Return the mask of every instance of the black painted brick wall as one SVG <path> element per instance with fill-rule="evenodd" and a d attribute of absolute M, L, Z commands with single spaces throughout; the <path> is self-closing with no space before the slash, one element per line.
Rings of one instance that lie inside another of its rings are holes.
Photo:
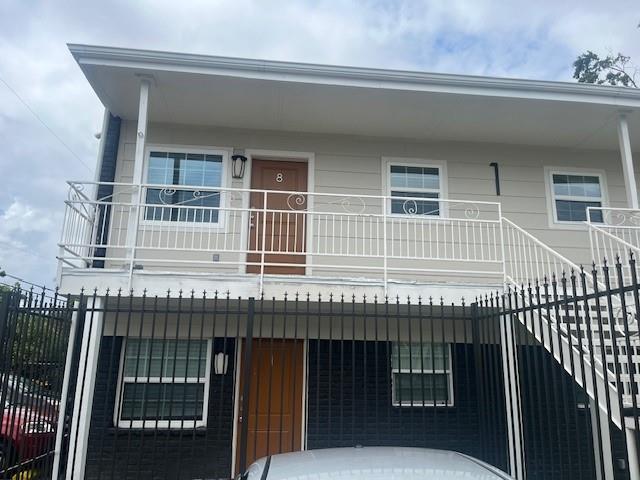
<path fill-rule="evenodd" d="M 308 448 L 320 448 L 361 445 L 411 446 L 456 450 L 480 458 L 488 456 L 496 464 L 504 466 L 506 449 L 504 427 L 504 412 L 498 403 L 483 413 L 485 421 L 496 427 L 492 438 L 482 437 L 482 427 L 478 408 L 473 346 L 458 344 L 452 348 L 453 380 L 455 407 L 392 407 L 392 390 L 390 368 L 390 349 L 387 342 L 337 341 L 325 341 L 309 341 L 308 443 Z"/>
<path fill-rule="evenodd" d="M 212 368 L 207 427 L 195 430 L 135 430 L 114 428 L 113 416 L 122 337 L 104 337 L 101 346 L 92 415 L 87 459 L 86 478 L 131 479 L 226 478 L 230 477 L 233 413 L 234 357 L 234 339 L 227 340 L 225 352 L 229 355 L 229 367 L 226 375 L 215 375 Z M 224 350 L 224 339 L 215 339 L 213 347 L 213 354 Z"/>
<path fill-rule="evenodd" d="M 521 386 L 522 410 L 524 425 L 526 461 L 529 478 L 568 479 L 596 479 L 590 412 L 588 408 L 578 408 L 577 403 L 584 403 L 585 397 L 573 380 L 560 366 L 544 348 L 529 345 L 519 347 L 519 355 Z M 611 424 L 615 465 L 615 459 L 625 458 L 623 434 L 615 425 Z M 620 480 L 628 479 L 628 471 L 615 466 L 615 478 Z"/>

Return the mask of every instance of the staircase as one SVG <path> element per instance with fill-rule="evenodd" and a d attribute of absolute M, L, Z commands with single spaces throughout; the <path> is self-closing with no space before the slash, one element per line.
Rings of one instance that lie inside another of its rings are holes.
<path fill-rule="evenodd" d="M 636 409 L 640 403 L 640 396 L 634 394 L 640 384 L 640 345 L 638 332 L 637 307 L 640 303 L 625 280 L 636 275 L 634 263 L 626 264 L 626 271 L 620 264 L 602 269 L 595 273 L 582 271 L 580 267 L 507 219 L 502 217 L 502 223 L 505 254 L 505 286 L 517 294 L 530 313 L 517 315 L 520 322 L 597 404 L 600 410 L 620 429 L 625 429 L 625 408 Z M 626 427 L 639 428 L 627 422 Z"/>

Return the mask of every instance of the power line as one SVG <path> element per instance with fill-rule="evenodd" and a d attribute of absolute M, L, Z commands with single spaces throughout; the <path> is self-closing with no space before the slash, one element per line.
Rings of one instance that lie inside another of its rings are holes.
<path fill-rule="evenodd" d="M 5 272 L 1 277 L 8 277 L 13 279 L 19 282 L 27 284 L 44 290 L 54 291 L 56 291 L 52 289 L 43 285 L 36 284 L 20 277 L 15 276 Z"/>
<path fill-rule="evenodd" d="M 7 88 L 29 111 L 49 132 L 52 136 L 58 140 L 65 148 L 67 150 L 86 168 L 90 171 L 93 169 L 87 165 L 73 149 L 59 136 L 55 132 L 52 128 L 50 128 L 47 124 L 31 107 L 18 93 L 15 89 L 13 89 L 9 83 L 0 76 L 0 80 Z"/>

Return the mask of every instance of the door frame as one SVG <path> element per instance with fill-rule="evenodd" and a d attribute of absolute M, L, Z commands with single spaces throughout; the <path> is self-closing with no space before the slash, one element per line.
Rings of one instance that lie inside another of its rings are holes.
<path fill-rule="evenodd" d="M 243 189 L 248 190 L 251 188 L 252 162 L 254 158 L 262 160 L 274 161 L 303 162 L 307 162 L 307 191 L 303 193 L 313 194 L 315 191 L 315 153 L 311 152 L 283 151 L 277 150 L 255 149 L 246 149 L 245 154 L 247 158 L 247 164 L 243 181 Z M 246 274 L 247 251 L 249 243 L 249 232 L 248 225 L 242 224 L 241 237 L 245 250 L 242 256 L 243 260 L 238 267 L 238 273 L 242 274 Z M 313 231 L 313 222 L 306 222 L 305 243 L 305 248 L 308 253 L 312 245 Z M 305 275 L 312 275 L 312 255 L 307 255 L 305 270 Z M 314 203 L 314 196 L 309 194 L 307 202 L 307 211 L 313 211 Z M 250 195 L 244 195 L 242 209 L 248 211 L 250 204 Z"/>
<path fill-rule="evenodd" d="M 243 346 L 246 341 L 246 337 L 241 337 L 237 342 L 234 378 L 234 404 L 232 438 L 231 473 L 231 478 L 235 478 L 235 474 L 239 473 L 235 471 L 237 460 L 238 448 L 239 426 L 240 404 L 239 400 L 240 396 L 240 378 L 242 369 L 244 366 L 242 361 L 243 357 Z M 302 374 L 303 378 L 301 396 L 301 444 L 301 451 L 307 450 L 306 433 L 307 429 L 308 409 L 308 394 L 307 390 L 308 374 L 308 339 L 284 338 L 288 340 L 302 341 L 303 353 L 303 369 Z"/>

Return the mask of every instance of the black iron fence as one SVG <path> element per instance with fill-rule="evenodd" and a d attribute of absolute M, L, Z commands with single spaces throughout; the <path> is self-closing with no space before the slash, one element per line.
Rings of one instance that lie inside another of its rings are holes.
<path fill-rule="evenodd" d="M 605 478 L 628 479 L 638 478 L 638 455 L 640 360 L 640 343 L 638 324 L 639 292 L 636 261 L 632 257 L 626 266 L 618 262 L 611 268 L 605 262 L 604 267 L 552 275 L 529 284 L 510 289 L 507 293 L 481 299 L 478 307 L 480 316 L 510 325 L 514 333 L 518 371 L 517 391 L 520 412 L 518 420 L 520 429 L 519 441 L 523 444 L 527 478 L 562 479 L 582 478 L 586 479 Z"/>
<path fill-rule="evenodd" d="M 264 455 L 304 449 L 386 445 L 455 449 L 508 470 L 508 445 L 499 332 L 491 321 L 474 316 L 475 305 L 446 305 L 440 302 L 296 296 L 276 300 L 190 294 L 161 297 L 110 294 L 77 298 L 85 307 L 85 331 L 92 330 L 98 339 L 95 358 L 89 345 L 80 356 L 79 388 L 94 379 L 86 453 L 81 452 L 83 428 L 71 429 L 69 468 L 75 477 L 94 478 L 228 478 Z M 77 411 L 76 424 L 83 424 Z"/>
<path fill-rule="evenodd" d="M 183 294 L 156 296 L 115 293 L 80 295 L 63 302 L 16 291 L 2 296 L 0 330 L 4 397 L 19 398 L 8 386 L 14 378 L 30 386 L 26 401 L 3 402 L 4 479 L 23 471 L 54 476 L 54 438 L 58 434 L 61 478 L 111 479 L 116 478 L 230 478 L 258 458 L 276 453 L 308 449 L 381 445 L 450 449 L 476 457 L 505 471 L 536 479 L 632 479 L 637 449 L 640 345 L 638 335 L 638 284 L 632 258 L 630 282 L 622 278 L 622 265 L 591 272 L 571 272 L 467 303 L 448 304 L 430 299 L 390 299 L 295 295 L 277 299 L 232 298 L 226 295 Z M 4 425 L 39 437 L 39 451 L 24 450 Z M 36 418 L 37 432 L 5 419 L 20 417 L 11 411 Z M 67 408 L 62 430 L 57 433 L 57 418 L 63 404 Z M 63 401 L 64 359 L 68 355 L 67 388 Z M 67 353 L 67 341 L 75 329 L 73 348 Z"/>
<path fill-rule="evenodd" d="M 16 288 L 1 287 L 0 292 L 0 406 L 0 478 L 22 479 L 31 478 L 46 478 L 51 472 L 54 460 L 54 449 L 58 425 L 58 414 L 61 409 L 63 381 L 71 312 L 64 298 L 54 293 L 27 291 Z"/>

